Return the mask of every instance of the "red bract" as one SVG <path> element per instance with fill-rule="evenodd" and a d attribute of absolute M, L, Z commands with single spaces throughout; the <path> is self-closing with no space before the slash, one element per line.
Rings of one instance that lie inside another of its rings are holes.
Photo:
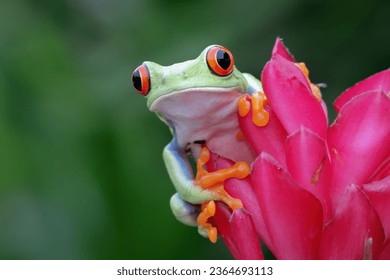
<path fill-rule="evenodd" d="M 269 103 L 265 108 L 270 113 L 270 121 L 265 127 L 258 127 L 252 123 L 251 113 L 244 117 L 239 117 L 240 126 L 247 140 L 259 156 L 252 165 L 250 177 L 245 180 L 231 179 L 225 182 L 226 190 L 233 196 L 242 199 L 244 208 L 233 212 L 222 205 L 218 205 L 214 222 L 234 257 L 242 259 L 263 258 L 257 236 L 263 241 L 278 259 L 390 259 L 390 68 L 366 79 L 347 90 L 336 101 L 334 105 L 339 117 L 328 127 L 326 106 L 314 93 L 312 84 L 279 39 L 277 39 L 271 59 L 266 65 L 261 76 L 264 91 Z M 208 170 L 223 168 L 234 164 L 220 157 L 215 165 Z"/>

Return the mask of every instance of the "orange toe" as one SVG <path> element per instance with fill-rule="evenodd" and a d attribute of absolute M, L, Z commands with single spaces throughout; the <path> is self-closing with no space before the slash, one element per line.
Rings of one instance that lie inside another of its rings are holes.
<path fill-rule="evenodd" d="M 207 232 L 209 239 L 212 243 L 216 243 L 217 239 L 217 229 L 211 225 L 208 221 L 209 218 L 215 215 L 215 202 L 213 201 L 209 201 L 202 204 L 202 210 L 197 219 L 198 227 L 202 228 L 203 229 Z"/>

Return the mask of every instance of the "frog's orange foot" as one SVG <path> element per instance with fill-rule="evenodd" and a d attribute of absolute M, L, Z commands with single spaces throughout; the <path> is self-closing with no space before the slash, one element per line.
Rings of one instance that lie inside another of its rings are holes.
<path fill-rule="evenodd" d="M 198 216 L 197 221 L 198 227 L 207 232 L 207 235 L 209 239 L 212 243 L 216 243 L 217 239 L 217 228 L 213 227 L 211 223 L 208 223 L 208 219 L 213 216 L 215 215 L 215 202 L 213 201 L 209 201 L 204 203 L 203 203 L 201 207 L 202 211 L 201 212 Z"/>
<path fill-rule="evenodd" d="M 214 193 L 217 200 L 221 201 L 227 205 L 233 210 L 244 207 L 241 201 L 242 200 L 231 197 L 224 189 L 224 181 L 231 178 L 235 178 L 242 179 L 248 176 L 250 172 L 250 169 L 247 163 L 243 162 L 237 162 L 231 167 L 211 172 L 204 169 L 204 165 L 210 160 L 210 151 L 205 147 L 203 147 L 197 162 L 197 174 L 193 184 L 203 187 L 202 188 Z M 208 232 L 209 239 L 213 242 L 215 234 L 215 239 L 216 241 L 217 229 L 207 222 L 208 218 L 214 216 L 215 212 L 215 204 L 213 200 L 202 204 L 202 211 L 198 218 L 198 226 Z"/>
<path fill-rule="evenodd" d="M 238 112 L 241 117 L 245 117 L 249 112 L 252 104 L 252 121 L 256 126 L 261 127 L 266 126 L 269 121 L 269 113 L 264 109 L 264 105 L 269 103 L 267 99 L 263 92 L 254 92 L 250 95 L 246 94 L 240 97 L 238 101 Z M 251 105 L 247 98 L 249 97 L 251 100 Z"/>

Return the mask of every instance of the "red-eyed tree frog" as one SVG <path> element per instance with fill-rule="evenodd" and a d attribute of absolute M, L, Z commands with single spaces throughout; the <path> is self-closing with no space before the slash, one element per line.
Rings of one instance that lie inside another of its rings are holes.
<path fill-rule="evenodd" d="M 217 230 L 207 223 L 207 218 L 214 215 L 215 208 L 214 201 L 222 201 L 233 209 L 242 206 L 240 201 L 229 196 L 223 189 L 223 181 L 229 178 L 245 178 L 250 172 L 248 164 L 254 160 L 255 155 L 248 144 L 236 135 L 240 131 L 237 117 L 238 101 L 243 95 L 262 92 L 261 82 L 249 74 L 241 73 L 234 65 L 234 58 L 230 51 L 222 46 L 213 45 L 208 47 L 195 59 L 165 67 L 152 62 L 145 62 L 132 73 L 132 82 L 135 89 L 147 98 L 147 105 L 150 110 L 157 113 L 158 117 L 168 125 L 173 135 L 172 141 L 164 148 L 163 157 L 170 177 L 177 191 L 170 200 L 170 205 L 174 215 L 178 220 L 185 224 L 198 227 L 200 233 L 209 237 L 212 242 L 216 242 Z M 209 173 L 203 169 L 203 165 L 208 161 L 210 156 L 209 151 L 236 162 L 232 168 Z M 189 159 L 191 155 L 197 162 L 197 174 L 195 178 Z"/>

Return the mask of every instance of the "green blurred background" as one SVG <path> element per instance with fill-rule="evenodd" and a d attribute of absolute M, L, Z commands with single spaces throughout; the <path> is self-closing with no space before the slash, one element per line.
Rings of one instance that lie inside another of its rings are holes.
<path fill-rule="evenodd" d="M 234 53 L 237 67 L 241 70 L 259 76 L 263 66 L 269 58 L 276 36 L 281 36 L 297 59 L 306 62 L 311 72 L 311 81 L 327 83 L 328 88 L 322 91 L 329 108 L 335 97 L 345 89 L 363 78 L 389 67 L 390 33 L 390 1 L 331 1 L 307 0 L 285 1 L 211 1 L 147 0 L 143 1 L 65 0 L 22 1 L 2 0 L 0 4 L 0 259 L 223 259 L 231 257 L 221 241 L 214 245 L 199 236 L 194 228 L 187 227 L 174 220 L 169 207 L 169 198 L 174 192 L 161 158 L 162 148 L 172 139 L 168 130 L 146 107 L 144 99 L 131 88 L 130 77 L 133 69 L 147 59 L 165 65 L 194 58 L 208 45 L 216 43 L 227 47 Z"/>

